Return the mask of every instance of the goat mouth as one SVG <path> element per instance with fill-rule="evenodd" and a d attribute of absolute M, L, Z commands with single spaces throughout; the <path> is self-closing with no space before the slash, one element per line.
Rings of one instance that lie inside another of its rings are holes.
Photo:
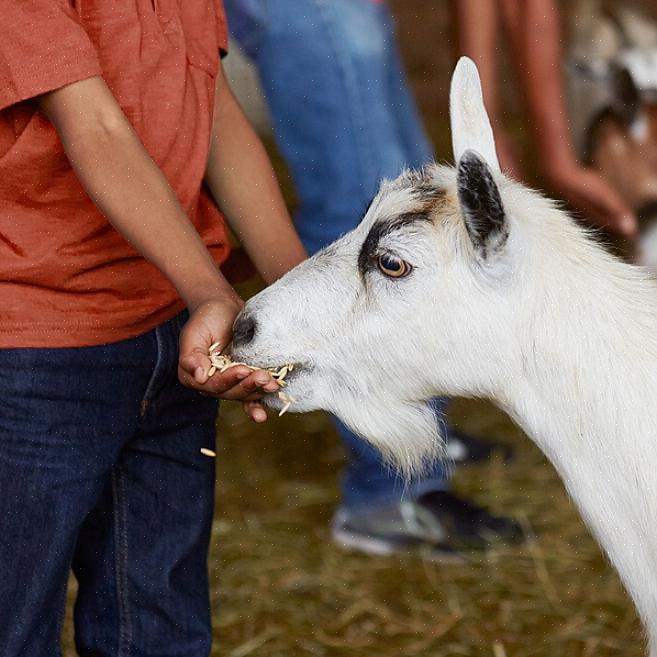
<path fill-rule="evenodd" d="M 216 371 L 222 373 L 233 367 L 240 366 L 244 366 L 253 371 L 258 371 L 263 370 L 269 372 L 277 383 L 283 388 L 287 385 L 288 381 L 304 368 L 303 363 L 293 362 L 288 362 L 284 364 L 273 364 L 249 362 L 245 362 L 237 360 L 233 360 L 232 356 L 227 354 L 223 355 L 216 351 L 209 349 L 209 356 L 212 367 L 210 377 Z"/>
<path fill-rule="evenodd" d="M 292 378 L 297 376 L 299 371 L 305 369 L 304 364 L 296 362 L 289 362 L 282 365 L 255 364 L 233 360 L 232 356 L 227 354 L 222 355 L 218 348 L 218 342 L 209 347 L 208 354 L 211 363 L 211 367 L 208 373 L 208 377 L 212 377 L 217 372 L 221 373 L 233 367 L 244 366 L 253 371 L 268 371 L 279 386 L 278 392 L 266 394 L 263 399 L 268 406 L 279 410 L 279 417 L 288 411 L 292 405 L 298 403 L 298 399 L 284 391 Z"/>
<path fill-rule="evenodd" d="M 299 373 L 301 370 L 306 369 L 306 365 L 300 362 L 289 361 L 284 363 L 278 362 L 250 360 L 247 362 L 231 362 L 230 367 L 237 365 L 243 365 L 254 371 L 258 371 L 262 370 L 270 373 L 274 379 L 278 381 L 283 380 L 285 381 Z"/>
<path fill-rule="evenodd" d="M 294 385 L 299 376 L 303 373 L 304 369 L 300 364 L 291 363 L 278 368 L 262 368 L 267 370 L 271 373 L 272 377 L 279 385 L 279 390 L 265 395 L 263 399 L 264 403 L 271 408 L 278 411 L 279 418 L 289 410 L 297 411 L 299 407 L 300 398 L 296 396 L 297 392 Z M 290 386 L 291 390 L 287 388 Z"/>
<path fill-rule="evenodd" d="M 268 367 L 262 367 L 259 369 L 264 369 L 270 372 L 271 376 L 279 385 L 283 389 L 296 377 L 303 368 L 302 364 L 296 363 L 288 363 L 280 366 Z"/>

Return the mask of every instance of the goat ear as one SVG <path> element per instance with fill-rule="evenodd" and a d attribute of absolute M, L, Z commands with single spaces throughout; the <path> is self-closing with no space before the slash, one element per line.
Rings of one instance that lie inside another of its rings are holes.
<path fill-rule="evenodd" d="M 489 167 L 480 155 L 469 149 L 463 154 L 458 163 L 457 172 L 457 194 L 469 236 L 479 256 L 485 260 L 491 254 L 502 248 L 508 236 L 508 225 L 499 190 Z"/>
<path fill-rule="evenodd" d="M 450 116 L 454 161 L 458 162 L 467 150 L 473 149 L 480 153 L 491 169 L 496 172 L 500 171 L 492 129 L 484 104 L 480 80 L 477 68 L 473 61 L 466 57 L 460 57 L 452 78 L 450 92 Z"/>

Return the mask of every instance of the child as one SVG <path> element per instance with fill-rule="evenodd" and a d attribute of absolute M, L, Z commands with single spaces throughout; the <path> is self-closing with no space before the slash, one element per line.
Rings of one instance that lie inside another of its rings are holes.
<path fill-rule="evenodd" d="M 238 107 L 223 77 L 219 53 L 227 44 L 221 0 L 134 0 L 128 4 L 107 0 L 0 0 L 4 20 L 0 51 L 0 413 L 0 652 L 3 657 L 57 655 L 69 566 L 80 583 L 75 612 L 77 646 L 81 655 L 208 656 L 211 638 L 206 561 L 213 507 L 214 463 L 199 451 L 214 445 L 215 396 L 243 400 L 248 414 L 258 422 L 266 418 L 256 399 L 278 387 L 269 374 L 237 367 L 208 379 L 207 349 L 214 341 L 226 346 L 241 301 L 217 269 L 230 250 L 219 206 L 265 280 L 270 283 L 306 256 L 290 221 L 266 155 Z"/>

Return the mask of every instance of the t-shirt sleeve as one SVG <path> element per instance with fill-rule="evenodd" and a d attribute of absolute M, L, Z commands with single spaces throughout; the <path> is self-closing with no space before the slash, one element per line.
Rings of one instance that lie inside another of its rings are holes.
<path fill-rule="evenodd" d="M 228 51 L 228 27 L 225 13 L 223 0 L 216 0 L 217 4 L 217 32 L 219 49 L 222 57 L 226 55 Z"/>
<path fill-rule="evenodd" d="M 68 0 L 0 0 L 0 14 L 2 18 L 0 32 L 0 110 L 35 96 L 102 73 L 96 50 L 80 22 L 76 12 Z"/>

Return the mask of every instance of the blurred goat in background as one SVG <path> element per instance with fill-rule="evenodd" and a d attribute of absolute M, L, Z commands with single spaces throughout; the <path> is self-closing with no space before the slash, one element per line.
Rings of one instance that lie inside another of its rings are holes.
<path fill-rule="evenodd" d="M 639 233 L 633 256 L 636 261 L 649 267 L 657 274 L 657 24 L 638 12 L 615 3 L 605 3 L 600 0 L 583 0 L 576 5 L 571 26 L 572 39 L 567 58 L 566 67 L 571 105 L 571 123 L 576 147 L 582 160 L 601 174 L 636 213 L 639 220 Z"/>

